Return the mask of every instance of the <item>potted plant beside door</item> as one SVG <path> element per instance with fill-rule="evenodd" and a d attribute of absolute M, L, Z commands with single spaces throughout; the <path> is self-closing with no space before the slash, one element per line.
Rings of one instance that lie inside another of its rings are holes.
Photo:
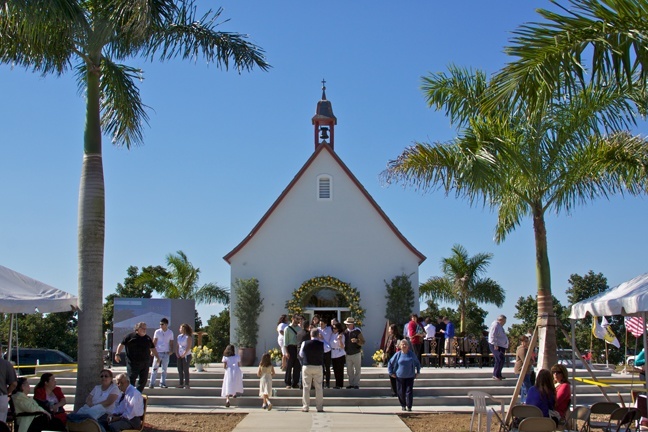
<path fill-rule="evenodd" d="M 236 335 L 242 366 L 253 366 L 256 362 L 256 357 L 255 348 L 257 344 L 259 327 L 258 322 L 258 318 L 264 307 L 259 288 L 259 281 L 255 278 L 249 279 L 236 279 L 233 285 L 233 293 L 235 297 L 235 302 L 234 315 L 238 321 L 236 331 Z"/>

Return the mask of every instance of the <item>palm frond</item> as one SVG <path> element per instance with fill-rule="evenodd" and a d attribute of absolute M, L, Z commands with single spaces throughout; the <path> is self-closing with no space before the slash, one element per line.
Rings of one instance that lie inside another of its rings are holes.
<path fill-rule="evenodd" d="M 71 65 L 70 61 L 74 53 L 74 34 L 85 25 L 85 19 L 83 11 L 75 0 L 8 0 L 3 2 L 0 8 L 0 63 L 10 63 L 45 75 L 50 73 L 61 74 L 69 69 Z"/>
<path fill-rule="evenodd" d="M 143 142 L 143 125 L 148 123 L 149 118 L 144 105 L 140 97 L 139 89 L 134 81 L 141 79 L 142 70 L 135 68 L 114 63 L 104 56 L 101 63 L 102 121 L 104 132 L 112 137 L 113 143 L 124 144 L 128 148 Z"/>
<path fill-rule="evenodd" d="M 214 283 L 209 283 L 204 285 L 197 290 L 194 295 L 194 299 L 196 300 L 196 303 L 202 303 L 206 304 L 219 303 L 225 305 L 229 304 L 230 300 L 230 295 L 229 290 L 221 287 Z"/>
<path fill-rule="evenodd" d="M 228 71 L 231 61 L 237 71 L 250 70 L 255 66 L 267 71 L 271 66 L 266 62 L 263 49 L 247 40 L 248 36 L 237 33 L 216 31 L 216 28 L 227 21 L 219 21 L 222 11 L 222 7 L 215 12 L 210 10 L 201 17 L 197 17 L 194 1 L 183 1 L 178 5 L 171 20 L 164 25 L 153 29 L 150 40 L 145 50 L 145 55 L 152 60 L 157 56 L 161 60 L 167 60 L 179 56 L 184 59 L 191 59 L 195 61 L 201 56 L 209 63 L 214 63 Z"/>

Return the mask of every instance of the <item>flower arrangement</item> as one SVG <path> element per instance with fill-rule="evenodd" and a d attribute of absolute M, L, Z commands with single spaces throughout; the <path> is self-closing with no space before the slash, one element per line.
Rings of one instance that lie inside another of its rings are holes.
<path fill-rule="evenodd" d="M 380 363 L 383 362 L 383 355 L 384 353 L 382 349 L 378 349 L 373 355 L 372 358 L 376 363 Z"/>
<path fill-rule="evenodd" d="M 306 281 L 296 290 L 293 292 L 292 299 L 286 302 L 286 307 L 291 314 L 302 313 L 304 299 L 307 299 L 313 292 L 323 288 L 331 288 L 344 297 L 348 304 L 351 316 L 354 317 L 357 326 L 361 326 L 365 315 L 365 311 L 360 305 L 360 295 L 359 291 L 348 284 L 337 279 L 331 276 L 319 276 Z"/>
<path fill-rule="evenodd" d="M 201 364 L 207 364 L 213 361 L 213 353 L 212 349 L 211 349 L 206 346 L 194 346 L 192 349 L 192 358 L 191 363 L 192 365 Z"/>
<path fill-rule="evenodd" d="M 273 362 L 277 362 L 281 361 L 283 356 L 282 353 L 279 348 L 274 348 L 267 351 L 270 355 L 271 359 Z"/>

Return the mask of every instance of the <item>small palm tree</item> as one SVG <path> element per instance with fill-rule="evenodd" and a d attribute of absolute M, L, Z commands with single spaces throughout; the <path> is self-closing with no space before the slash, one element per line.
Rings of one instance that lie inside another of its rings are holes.
<path fill-rule="evenodd" d="M 225 289 L 220 287 L 214 283 L 208 283 L 201 286 L 198 285 L 199 279 L 200 269 L 193 266 L 183 251 L 178 251 L 176 255 L 172 254 L 167 255 L 167 272 L 165 275 L 156 277 L 158 281 L 156 291 L 160 292 L 164 297 L 172 299 L 193 299 L 198 303 L 221 303 L 225 305 L 229 303 L 229 292 Z M 143 283 L 149 281 L 144 277 L 137 281 Z"/>
<path fill-rule="evenodd" d="M 108 134 L 114 143 L 130 147 L 143 142 L 142 129 L 148 118 L 136 83 L 141 79 L 142 71 L 122 63 L 137 57 L 163 61 L 178 57 L 195 60 L 201 55 L 206 60 L 226 69 L 232 66 L 237 70 L 250 70 L 255 66 L 265 70 L 269 68 L 261 49 L 247 41 L 246 36 L 235 33 L 217 31 L 222 10 L 210 11 L 198 17 L 194 0 L 0 0 L 0 62 L 24 67 L 44 75 L 53 74 L 59 75 L 74 69 L 80 90 L 85 94 L 87 105 L 78 211 L 79 307 L 79 337 L 77 386 L 75 395 L 75 409 L 79 409 L 95 382 L 102 365 L 102 312 L 105 224 L 105 192 L 102 159 L 102 135 Z"/>
<path fill-rule="evenodd" d="M 489 303 L 501 307 L 505 299 L 505 292 L 498 283 L 489 278 L 482 278 L 492 258 L 492 253 L 481 253 L 471 257 L 462 245 L 453 245 L 451 257 L 441 259 L 441 268 L 444 276 L 432 277 L 420 286 L 419 292 L 423 298 L 435 301 L 439 300 L 457 304 L 460 317 L 460 331 L 463 333 L 468 305 L 472 303 Z"/>

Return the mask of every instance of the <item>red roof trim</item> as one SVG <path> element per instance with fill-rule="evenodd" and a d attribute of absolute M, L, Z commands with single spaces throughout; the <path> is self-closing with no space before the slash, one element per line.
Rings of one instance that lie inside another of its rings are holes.
<path fill-rule="evenodd" d="M 233 250 L 223 257 L 224 260 L 231 264 L 230 259 L 247 244 L 247 243 L 260 229 L 266 221 L 294 186 L 320 153 L 325 150 L 329 152 L 334 159 L 353 182 L 359 189 L 395 234 L 407 248 L 419 258 L 419 265 L 425 261 L 426 257 L 411 244 L 396 227 L 389 218 L 363 186 L 344 163 L 337 155 L 328 144 L 324 143 L 319 145 L 317 150 L 316 150 L 273 204 L 251 231 Z"/>

